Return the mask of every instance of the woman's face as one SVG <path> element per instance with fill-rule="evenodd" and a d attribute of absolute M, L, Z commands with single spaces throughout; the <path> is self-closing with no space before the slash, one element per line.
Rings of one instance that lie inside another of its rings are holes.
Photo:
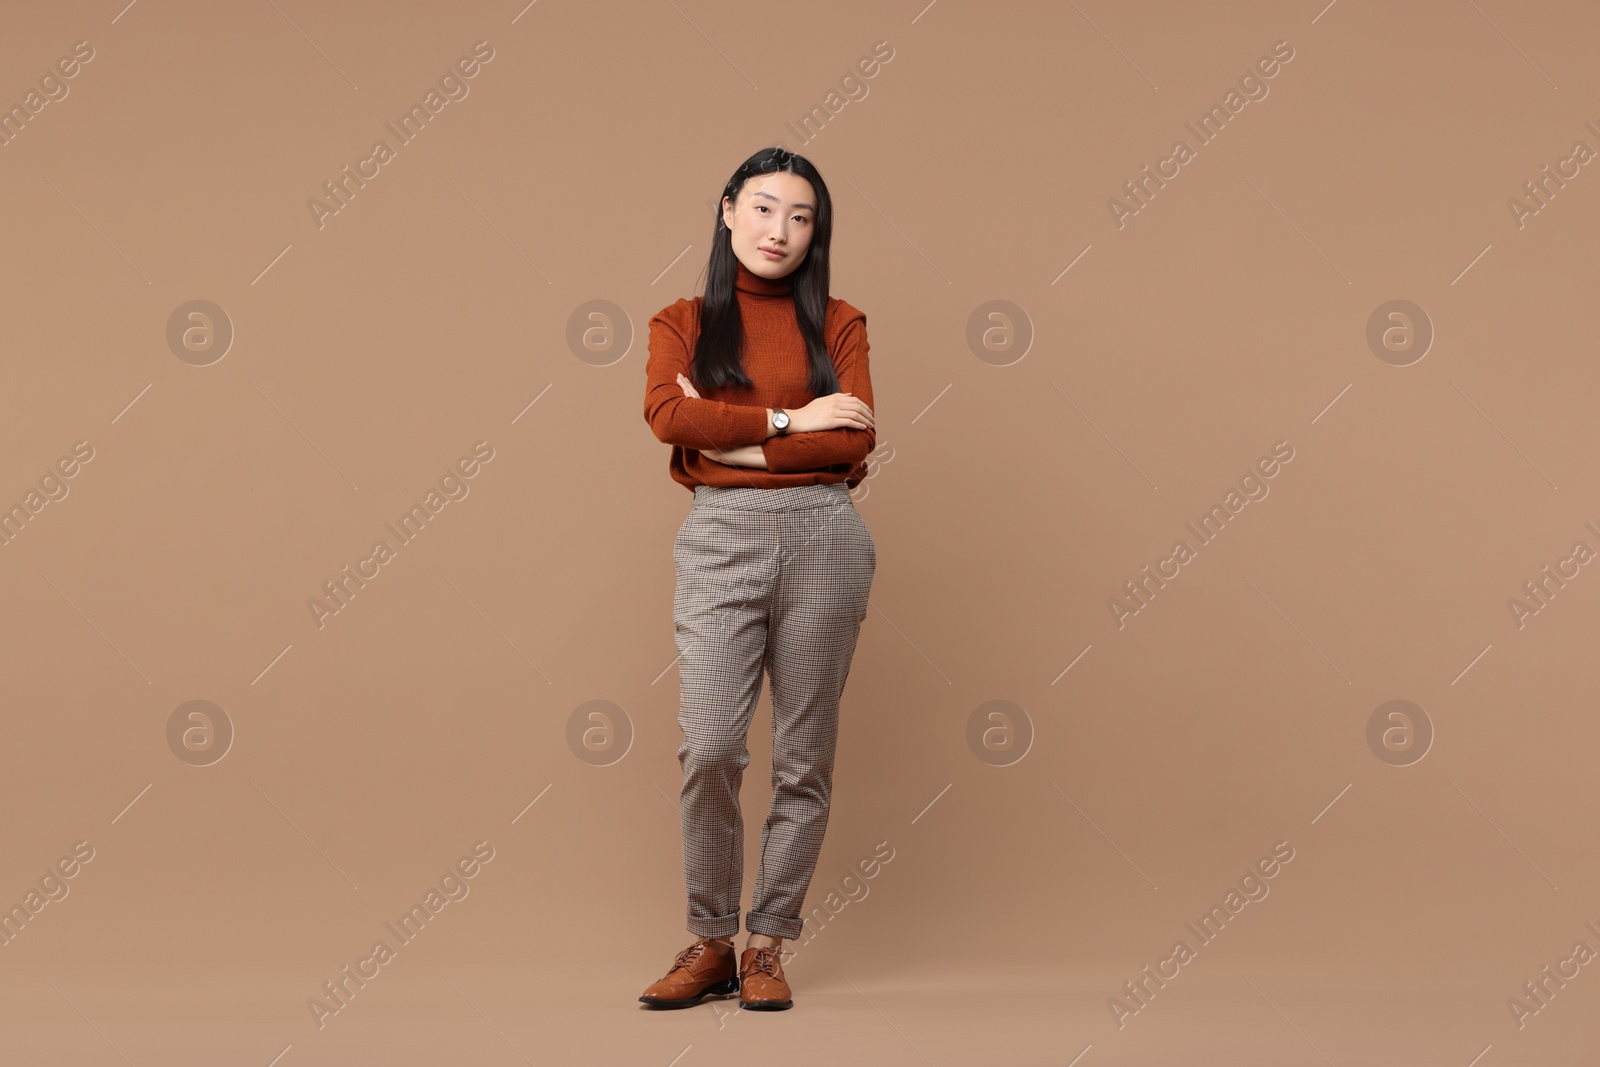
<path fill-rule="evenodd" d="M 780 171 L 749 178 L 743 186 L 736 204 L 727 197 L 723 198 L 723 218 L 730 231 L 732 251 L 751 272 L 769 279 L 782 278 L 798 268 L 805 256 L 813 235 L 816 213 L 815 194 L 809 181 L 789 172 Z M 771 255 L 767 250 L 782 252 L 781 256 Z"/>

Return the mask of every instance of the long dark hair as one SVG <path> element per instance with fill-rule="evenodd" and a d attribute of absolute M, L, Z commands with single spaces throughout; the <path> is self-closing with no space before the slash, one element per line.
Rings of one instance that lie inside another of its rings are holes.
<path fill-rule="evenodd" d="M 829 254 L 832 224 L 831 196 L 813 164 L 803 156 L 772 146 L 750 156 L 726 183 L 722 194 L 736 203 L 747 179 L 784 170 L 809 181 L 816 195 L 816 209 L 813 234 L 802 264 L 788 275 L 798 324 L 810 357 L 810 385 L 815 397 L 839 392 L 838 378 L 824 342 L 823 329 L 829 294 Z M 726 386 L 750 387 L 752 383 L 743 370 L 744 336 L 742 317 L 735 291 L 738 260 L 731 246 L 731 232 L 723 222 L 723 207 L 719 197 L 698 334 L 691 363 L 691 380 L 710 389 Z"/>

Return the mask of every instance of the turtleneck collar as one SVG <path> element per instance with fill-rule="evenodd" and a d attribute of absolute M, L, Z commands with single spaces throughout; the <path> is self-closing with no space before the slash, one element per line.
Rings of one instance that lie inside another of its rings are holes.
<path fill-rule="evenodd" d="M 736 270 L 735 289 L 746 293 L 758 296 L 774 297 L 791 295 L 792 272 L 779 279 L 769 279 L 756 274 L 741 261 L 736 258 Z"/>

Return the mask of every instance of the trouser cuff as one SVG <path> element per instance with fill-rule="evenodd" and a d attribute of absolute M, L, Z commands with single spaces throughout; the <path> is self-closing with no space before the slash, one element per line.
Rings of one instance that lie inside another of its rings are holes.
<path fill-rule="evenodd" d="M 700 937 L 729 938 L 734 936 L 740 931 L 739 912 L 736 910 L 728 915 L 716 917 L 688 916 L 688 930 Z"/>
<path fill-rule="evenodd" d="M 750 910 L 746 917 L 746 928 L 749 932 L 787 939 L 798 938 L 803 928 L 803 920 Z"/>

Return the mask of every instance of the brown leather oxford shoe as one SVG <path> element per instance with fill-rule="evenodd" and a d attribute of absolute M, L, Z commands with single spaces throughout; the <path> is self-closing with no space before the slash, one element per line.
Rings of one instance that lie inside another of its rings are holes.
<path fill-rule="evenodd" d="M 757 1010 L 782 1010 L 792 1007 L 791 990 L 783 974 L 778 950 L 765 946 L 746 948 L 741 957 L 738 972 L 741 1008 Z"/>
<path fill-rule="evenodd" d="M 679 1008 L 692 1006 L 708 996 L 719 996 L 739 991 L 739 982 L 735 972 L 734 951 L 730 944 L 725 950 L 713 945 L 710 938 L 701 938 L 677 954 L 668 973 L 650 985 L 639 998 L 642 1002 L 659 1008 Z"/>

